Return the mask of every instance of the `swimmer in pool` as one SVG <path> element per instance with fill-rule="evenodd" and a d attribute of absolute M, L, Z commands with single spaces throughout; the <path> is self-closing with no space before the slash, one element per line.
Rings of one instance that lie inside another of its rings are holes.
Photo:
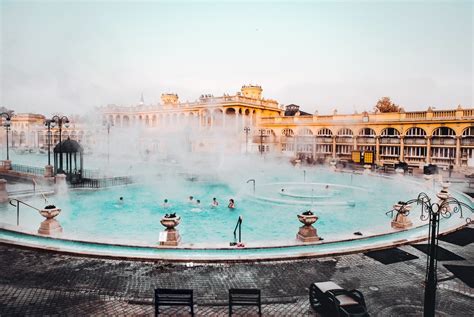
<path fill-rule="evenodd" d="M 211 203 L 211 207 L 215 207 L 214 208 L 218 206 L 219 204 L 216 198 L 214 197 Z"/>
<path fill-rule="evenodd" d="M 232 199 L 229 199 L 229 200 L 228 208 L 230 209 L 234 209 L 235 208 L 235 204 L 234 199 L 230 198 Z"/>

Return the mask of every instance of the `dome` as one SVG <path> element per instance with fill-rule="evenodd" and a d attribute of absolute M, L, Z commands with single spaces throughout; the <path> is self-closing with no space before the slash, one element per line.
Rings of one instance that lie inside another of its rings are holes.
<path fill-rule="evenodd" d="M 61 153 L 59 152 L 66 153 L 75 153 L 79 152 L 82 153 L 83 151 L 83 147 L 76 141 L 69 138 L 66 140 L 62 141 L 62 142 L 57 144 L 54 148 L 54 153 Z"/>

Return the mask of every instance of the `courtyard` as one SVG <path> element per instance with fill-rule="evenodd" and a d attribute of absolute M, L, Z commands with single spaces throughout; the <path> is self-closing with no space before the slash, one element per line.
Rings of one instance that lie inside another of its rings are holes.
<path fill-rule="evenodd" d="M 195 291 L 195 311 L 197 316 L 224 316 L 228 315 L 227 300 L 228 288 L 258 288 L 262 290 L 262 312 L 264 316 L 318 316 L 309 306 L 308 291 L 309 283 L 330 280 L 348 289 L 357 288 L 363 292 L 370 316 L 421 316 L 423 309 L 423 296 L 426 261 L 426 255 L 413 246 L 404 246 L 397 248 L 415 257 L 386 265 L 362 253 L 302 260 L 212 264 L 148 262 L 100 259 L 70 256 L 0 245 L 0 316 L 19 315 L 154 315 L 153 290 L 158 287 L 169 288 L 189 288 Z M 471 266 L 471 284 L 474 259 L 474 243 L 461 246 L 440 240 L 439 246 L 462 258 L 447 258 L 438 262 L 437 316 L 467 316 L 471 314 L 474 301 L 474 289 L 448 271 L 444 265 Z M 187 309 L 170 308 L 163 311 L 163 316 L 188 316 Z M 255 308 L 240 308 L 234 311 L 237 316 L 257 315 Z M 396 260 L 385 257 L 389 262 Z M 472 226 L 464 230 L 474 230 Z"/>

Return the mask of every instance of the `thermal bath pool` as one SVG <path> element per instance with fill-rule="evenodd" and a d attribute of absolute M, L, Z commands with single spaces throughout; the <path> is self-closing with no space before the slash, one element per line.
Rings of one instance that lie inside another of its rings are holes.
<path fill-rule="evenodd" d="M 126 256 L 144 258 L 228 259 L 241 258 L 293 257 L 320 253 L 345 252 L 423 238 L 427 235 L 426 223 L 419 219 L 420 212 L 416 207 L 411 210 L 410 218 L 413 222 L 413 228 L 407 231 L 394 231 L 390 225 L 391 219 L 385 214 L 396 202 L 416 197 L 421 190 L 435 197 L 432 184 L 415 183 L 407 179 L 351 174 L 322 170 L 318 170 L 308 174 L 306 182 L 283 176 L 257 179 L 254 195 L 252 183 L 238 182 L 225 183 L 218 180 L 211 182 L 191 182 L 177 177 L 171 180 L 156 181 L 95 191 L 87 190 L 73 190 L 62 196 L 51 197 L 49 201 L 63 210 L 57 218 L 64 230 L 62 240 L 33 236 L 24 233 L 35 232 L 43 218 L 34 210 L 22 207 L 20 215 L 20 228 L 16 227 L 16 209 L 7 204 L 0 207 L 0 221 L 5 230 L 0 230 L 0 239 L 12 241 L 27 245 L 40 245 L 69 252 Z M 182 238 L 181 245 L 176 249 L 157 248 L 159 233 L 165 228 L 159 223 L 163 214 L 175 212 L 181 217 L 181 224 L 177 227 Z M 302 245 L 294 239 L 301 225 L 295 215 L 310 209 L 320 218 L 315 225 L 323 242 L 310 245 Z M 246 245 L 245 249 L 230 248 L 228 243 L 234 240 L 233 231 L 239 216 L 243 217 L 242 230 L 242 240 Z M 451 219 L 442 219 L 442 230 L 451 230 L 466 223 L 455 214 Z M 45 207 L 41 198 L 27 200 L 32 206 Z M 226 208 L 229 198 L 235 199 L 237 208 L 233 210 Z M 190 195 L 202 202 L 200 206 L 187 202 Z M 214 196 L 221 203 L 216 209 L 209 206 Z M 161 206 L 164 199 L 168 199 L 172 206 L 166 209 Z M 469 199 L 459 194 L 453 194 L 462 201 L 470 204 Z M 361 232 L 363 236 L 356 236 L 353 232 Z M 19 229 L 23 234 L 10 231 Z M 465 216 L 471 216 L 467 210 Z M 125 198 L 121 203 L 119 197 Z"/>

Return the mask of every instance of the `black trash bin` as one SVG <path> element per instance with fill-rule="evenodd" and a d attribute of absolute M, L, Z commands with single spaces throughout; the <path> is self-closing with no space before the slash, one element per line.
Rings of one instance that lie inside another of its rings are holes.
<path fill-rule="evenodd" d="M 425 175 L 429 175 L 438 174 L 438 166 L 433 164 L 425 165 L 423 170 Z"/>

